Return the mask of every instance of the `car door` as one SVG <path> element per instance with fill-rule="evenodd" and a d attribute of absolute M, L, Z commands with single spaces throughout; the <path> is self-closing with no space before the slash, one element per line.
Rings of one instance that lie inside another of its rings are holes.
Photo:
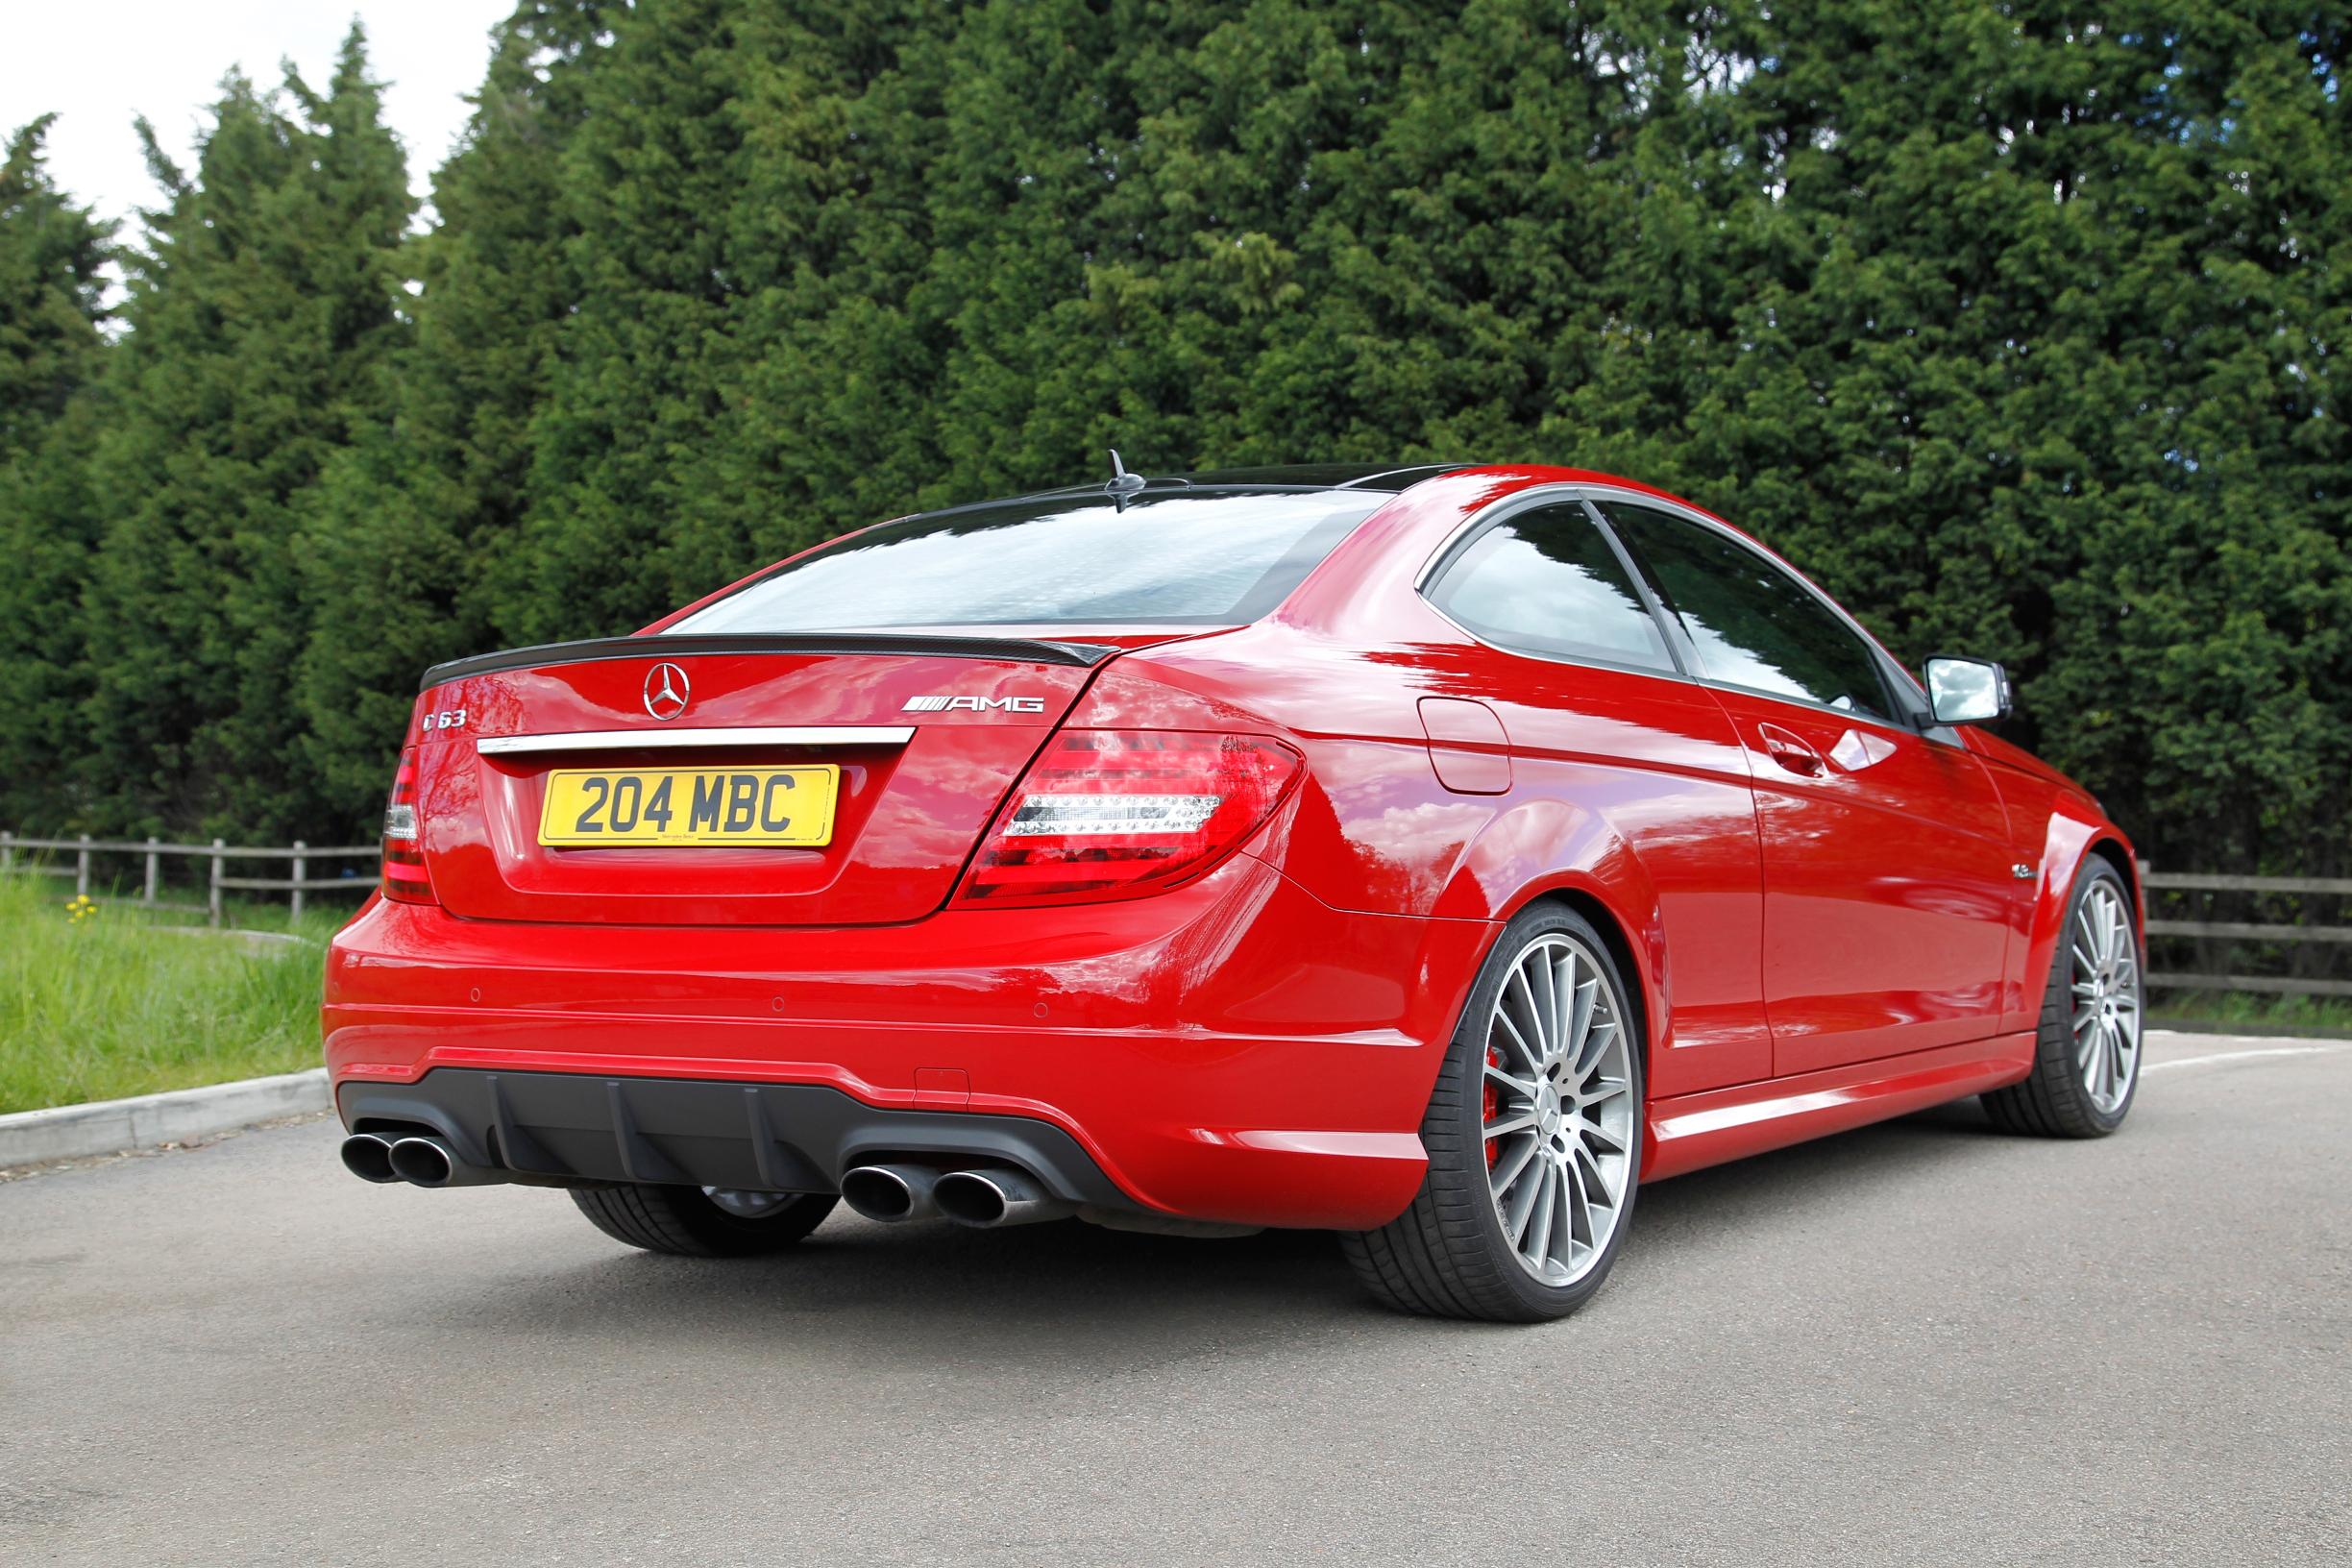
<path fill-rule="evenodd" d="M 1627 563 L 1579 500 L 1539 494 L 1498 505 L 1457 541 L 1430 575 L 1423 593 L 1432 605 L 1477 641 L 1475 679 L 1464 683 L 1502 719 L 1512 754 L 1513 797 L 1531 828 L 1562 820 L 1549 805 L 1599 817 L 1638 862 L 1664 936 L 1664 987 L 1671 1010 L 1651 1065 L 1650 1093 L 1662 1098 L 1769 1078 L 1772 1047 L 1761 993 L 1762 873 L 1746 757 L 1718 702 L 1681 672 Z"/>
<path fill-rule="evenodd" d="M 2003 807 L 1986 769 L 1955 737 L 1915 729 L 1890 683 L 1882 654 L 1816 591 L 1729 530 L 1663 507 L 1609 501 L 1601 507 L 1635 556 L 1695 670 L 1712 690 L 1751 756 L 1765 876 L 1763 982 L 1776 1077 L 1979 1039 L 1997 1031 L 2014 881 Z"/>

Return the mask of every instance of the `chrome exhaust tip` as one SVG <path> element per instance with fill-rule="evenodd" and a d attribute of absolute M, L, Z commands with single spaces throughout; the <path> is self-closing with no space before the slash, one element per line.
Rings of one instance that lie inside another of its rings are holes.
<path fill-rule="evenodd" d="M 932 1196 L 941 1213 L 953 1221 L 977 1229 L 1061 1219 L 1076 1212 L 1076 1205 L 1054 1197 L 1026 1173 L 1000 1168 L 951 1171 L 938 1178 Z"/>
<path fill-rule="evenodd" d="M 419 1137 L 407 1137 L 391 1143 L 389 1154 L 390 1167 L 398 1178 L 422 1187 L 436 1188 L 447 1184 L 456 1167 L 456 1162 L 447 1147 L 435 1139 Z"/>
<path fill-rule="evenodd" d="M 391 1163 L 392 1141 L 376 1134 L 362 1133 L 349 1136 L 342 1141 L 339 1152 L 342 1163 L 352 1174 L 371 1183 L 391 1184 L 403 1179 Z"/>
<path fill-rule="evenodd" d="M 502 1171 L 490 1170 L 465 1164 L 441 1139 L 410 1135 L 390 1143 L 389 1165 L 396 1178 L 429 1188 L 500 1183 L 507 1179 Z"/>
<path fill-rule="evenodd" d="M 909 1164 L 860 1165 L 845 1173 L 840 1182 L 843 1200 L 860 1216 L 882 1223 L 898 1223 L 936 1216 L 940 1212 L 933 1195 L 941 1174 L 930 1167 Z"/>

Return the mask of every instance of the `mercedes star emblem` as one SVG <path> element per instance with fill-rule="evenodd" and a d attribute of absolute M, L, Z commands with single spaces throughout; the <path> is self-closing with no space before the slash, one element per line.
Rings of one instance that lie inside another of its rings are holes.
<path fill-rule="evenodd" d="M 691 688 L 688 676 L 681 668 L 672 663 L 664 662 L 656 665 L 647 675 L 644 687 L 643 702 L 647 712 L 657 721 L 673 720 L 685 710 L 690 698 Z"/>

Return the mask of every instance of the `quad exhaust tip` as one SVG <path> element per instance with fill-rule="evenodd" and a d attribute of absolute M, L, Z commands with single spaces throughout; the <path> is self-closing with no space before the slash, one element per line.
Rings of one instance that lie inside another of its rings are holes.
<path fill-rule="evenodd" d="M 347 1136 L 340 1147 L 340 1157 L 347 1169 L 363 1180 L 378 1184 L 391 1184 L 404 1179 L 394 1167 L 391 1159 L 392 1141 L 371 1132 Z"/>
<path fill-rule="evenodd" d="M 933 1195 L 941 1173 L 929 1167 L 903 1164 L 858 1166 L 845 1173 L 841 1182 L 842 1198 L 855 1212 L 869 1220 L 892 1224 L 930 1217 L 940 1213 Z"/>
<path fill-rule="evenodd" d="M 1034 1179 L 1021 1172 L 995 1168 L 950 1171 L 939 1177 L 932 1194 L 940 1212 L 952 1221 L 977 1229 L 1060 1219 L 1075 1213 L 1077 1205 L 1054 1197 Z"/>
<path fill-rule="evenodd" d="M 390 1136 L 374 1133 L 356 1133 L 346 1138 L 340 1146 L 340 1157 L 347 1169 L 363 1180 L 380 1185 L 403 1182 L 429 1188 L 488 1184 L 508 1180 L 506 1173 L 468 1164 L 443 1139 L 421 1136 Z"/>
<path fill-rule="evenodd" d="M 450 1185 L 458 1164 L 448 1147 L 437 1139 L 421 1137 L 405 1137 L 393 1141 L 389 1156 L 391 1168 L 398 1177 L 419 1187 L 435 1188 Z"/>
<path fill-rule="evenodd" d="M 862 1217 L 891 1225 L 938 1215 L 976 1229 L 1058 1219 L 1075 1213 L 1077 1205 L 1055 1197 L 1026 1172 L 995 1167 L 942 1171 L 930 1166 L 905 1163 L 856 1166 L 841 1177 L 842 1199 Z"/>
<path fill-rule="evenodd" d="M 347 1137 L 340 1145 L 340 1157 L 347 1169 L 363 1180 L 378 1184 L 406 1183 L 429 1188 L 498 1184 L 514 1179 L 508 1171 L 470 1164 L 447 1141 L 437 1137 L 359 1133 Z"/>

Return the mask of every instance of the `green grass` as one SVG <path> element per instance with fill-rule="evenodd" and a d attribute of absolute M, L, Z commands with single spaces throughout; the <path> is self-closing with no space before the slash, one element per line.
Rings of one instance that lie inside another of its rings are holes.
<path fill-rule="evenodd" d="M 2213 1025 L 2250 1034 L 2312 1031 L 2352 1035 L 2352 998 L 2169 991 L 2160 988 L 2149 1008 L 2149 1024 L 2155 1028 L 2175 1020 Z"/>
<path fill-rule="evenodd" d="M 0 875 L 0 1114 L 188 1087 L 312 1066 L 321 1059 L 317 1016 L 325 953 L 315 939 L 257 952 L 236 937 L 177 933 L 163 920 L 109 900 L 79 921 L 69 914 L 70 885 L 46 877 Z M 341 908 L 303 920 L 305 934 L 315 938 L 349 915 Z"/>

